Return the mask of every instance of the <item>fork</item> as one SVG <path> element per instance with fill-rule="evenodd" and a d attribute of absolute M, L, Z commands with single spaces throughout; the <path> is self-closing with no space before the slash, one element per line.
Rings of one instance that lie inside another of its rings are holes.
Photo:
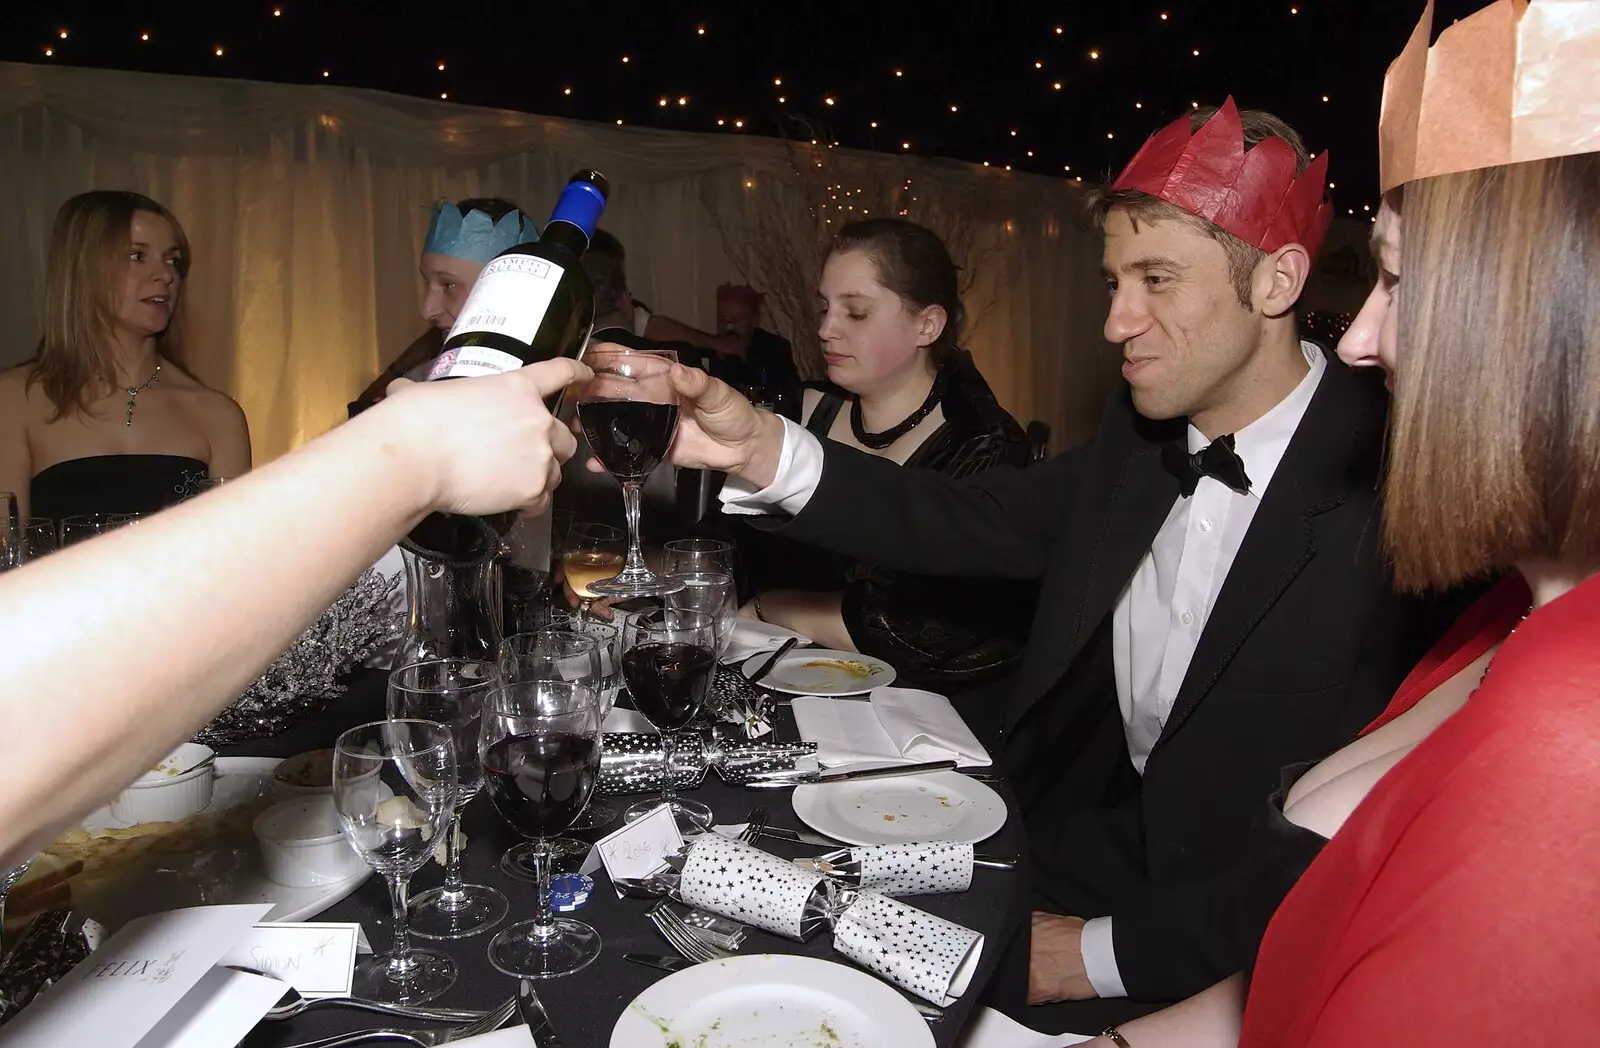
<path fill-rule="evenodd" d="M 511 997 L 479 1019 L 464 1026 L 432 1030 L 405 1030 L 381 1028 L 344 1034 L 293 1045 L 289 1048 L 352 1048 L 359 1045 L 386 1043 L 408 1045 L 418 1048 L 431 1048 L 454 1041 L 490 1032 L 505 1024 L 516 1011 L 516 999 Z"/>
<path fill-rule="evenodd" d="M 746 827 L 739 836 L 739 842 L 752 845 L 765 828 L 768 818 L 768 807 L 763 804 L 752 809 L 747 819 Z"/>
<path fill-rule="evenodd" d="M 668 905 L 668 901 L 664 900 L 647 910 L 647 918 L 667 942 L 686 959 L 698 963 L 719 960 L 734 956 L 731 952 L 714 945 L 695 933 Z"/>
<path fill-rule="evenodd" d="M 708 942 L 686 924 L 662 901 L 647 911 L 647 917 L 669 944 L 687 960 L 697 964 L 729 958 L 735 955 Z M 911 1004 L 926 1021 L 933 1023 L 941 1021 L 944 1017 L 943 1009 L 907 998 Z"/>

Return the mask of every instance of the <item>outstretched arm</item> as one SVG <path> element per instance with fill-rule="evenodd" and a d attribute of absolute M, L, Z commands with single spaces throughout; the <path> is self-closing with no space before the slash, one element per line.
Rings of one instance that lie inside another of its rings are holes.
<path fill-rule="evenodd" d="M 247 686 L 358 574 L 430 510 L 482 513 L 541 504 L 560 479 L 559 464 L 576 448 L 572 436 L 544 408 L 543 398 L 588 375 L 588 369 L 572 360 L 553 360 L 501 376 L 440 384 L 397 383 L 384 403 L 325 436 L 227 486 L 125 528 L 0 575 L 0 637 L 7 639 L 0 680 L 0 867 L 23 856 L 147 769 Z"/>
<path fill-rule="evenodd" d="M 758 410 L 738 392 L 702 372 L 679 367 L 672 375 L 680 400 L 680 420 L 671 458 L 678 466 L 726 471 L 748 494 L 731 499 L 725 486 L 723 500 L 734 512 L 772 509 L 794 516 L 783 533 L 845 554 L 859 560 L 917 573 L 989 577 L 1032 578 L 1043 572 L 1048 553 L 1081 481 L 1086 462 L 1085 449 L 1067 453 L 1029 470 L 1001 468 L 961 481 L 928 470 L 912 470 L 816 436 L 770 412 Z"/>

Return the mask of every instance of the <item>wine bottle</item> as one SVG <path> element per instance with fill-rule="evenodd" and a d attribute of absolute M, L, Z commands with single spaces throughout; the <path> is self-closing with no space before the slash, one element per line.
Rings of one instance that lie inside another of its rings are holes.
<path fill-rule="evenodd" d="M 538 242 L 508 248 L 484 266 L 428 375 L 428 381 L 495 375 L 538 361 L 580 355 L 592 330 L 594 306 L 592 286 L 580 263 L 608 199 L 608 181 L 597 171 L 581 170 L 569 179 Z M 454 561 L 478 560 L 498 550 L 500 537 L 516 518 L 513 512 L 482 518 L 436 512 L 423 520 L 403 543 L 426 557 Z"/>

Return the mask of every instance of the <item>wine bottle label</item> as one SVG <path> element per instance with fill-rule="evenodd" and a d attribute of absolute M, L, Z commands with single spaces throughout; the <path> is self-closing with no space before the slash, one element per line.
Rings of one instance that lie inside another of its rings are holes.
<path fill-rule="evenodd" d="M 531 344 L 552 300 L 565 269 L 548 259 L 524 254 L 499 256 L 486 265 L 473 288 L 462 311 L 446 340 L 467 332 L 490 332 L 504 335 Z M 521 367 L 523 362 L 513 357 L 512 367 Z"/>

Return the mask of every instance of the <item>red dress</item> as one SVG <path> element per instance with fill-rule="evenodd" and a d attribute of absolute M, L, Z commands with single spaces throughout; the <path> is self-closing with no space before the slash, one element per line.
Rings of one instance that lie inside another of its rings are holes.
<path fill-rule="evenodd" d="M 1497 642 L 1505 640 L 1473 697 L 1380 780 L 1289 893 L 1268 927 L 1253 971 L 1240 1046 L 1382 1047 L 1600 1044 L 1600 578 L 1592 579 L 1516 624 L 1529 599 L 1526 586 L 1516 577 L 1500 584 L 1473 606 L 1406 682 L 1376 726 L 1397 715 Z"/>

